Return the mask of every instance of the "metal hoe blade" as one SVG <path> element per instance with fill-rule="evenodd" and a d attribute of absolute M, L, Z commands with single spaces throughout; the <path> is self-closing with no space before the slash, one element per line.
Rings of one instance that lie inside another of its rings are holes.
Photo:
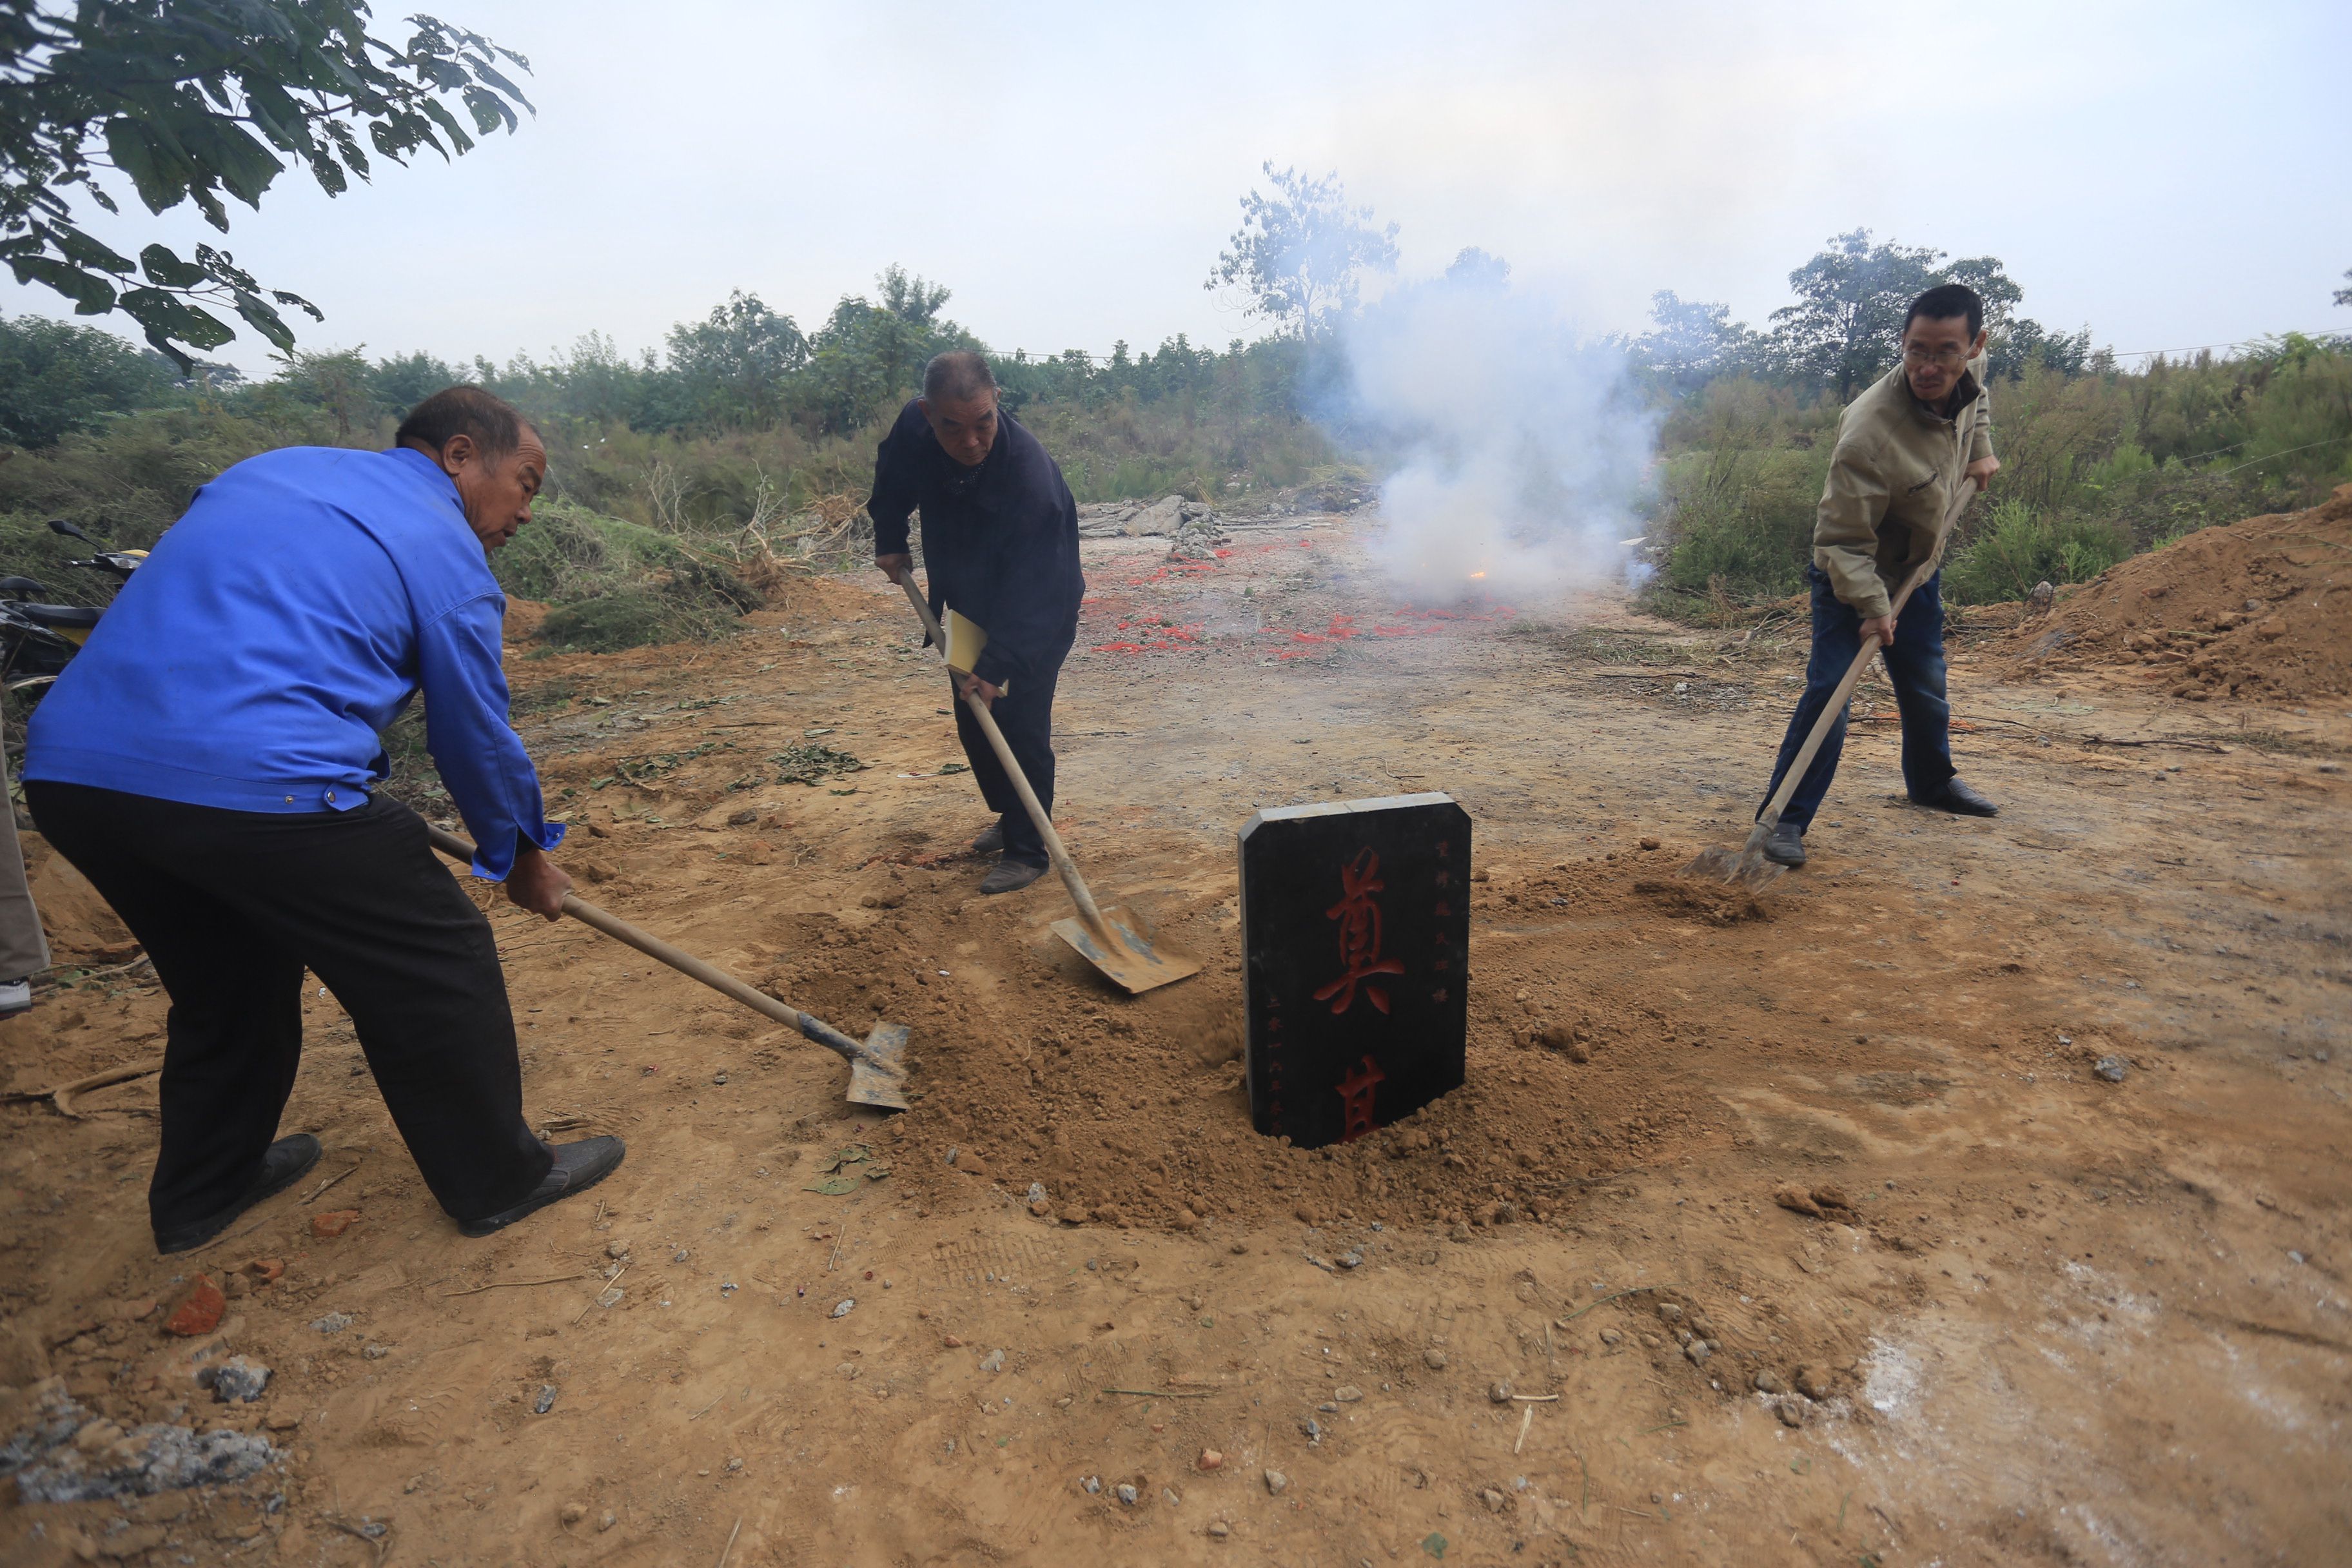
<path fill-rule="evenodd" d="M 1055 921 L 1051 930 L 1099 972 L 1130 994 L 1139 994 L 1178 981 L 1198 973 L 1202 964 L 1188 955 L 1160 943 L 1153 925 L 1139 910 L 1114 909 L 1102 910 L 1104 922 L 1113 942 L 1107 945 L 1076 917 Z"/>

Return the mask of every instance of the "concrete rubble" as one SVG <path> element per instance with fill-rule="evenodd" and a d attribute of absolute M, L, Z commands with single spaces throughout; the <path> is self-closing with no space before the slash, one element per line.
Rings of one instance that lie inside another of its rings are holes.
<path fill-rule="evenodd" d="M 104 1417 L 94 1417 L 53 1381 L 41 1394 L 34 1417 L 0 1447 L 0 1475 L 14 1473 L 21 1500 L 27 1503 L 59 1503 L 152 1495 L 170 1489 L 241 1480 L 281 1458 L 280 1452 L 261 1436 L 218 1428 L 200 1433 L 184 1426 L 149 1423 L 126 1432 Z"/>

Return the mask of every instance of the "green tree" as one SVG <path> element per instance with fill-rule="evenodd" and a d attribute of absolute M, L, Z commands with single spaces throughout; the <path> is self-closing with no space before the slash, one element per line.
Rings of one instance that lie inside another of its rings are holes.
<path fill-rule="evenodd" d="M 1288 167 L 1277 172 L 1269 159 L 1262 167 L 1275 189 L 1271 196 L 1255 189 L 1241 198 L 1244 219 L 1209 274 L 1204 289 L 1237 288 L 1247 297 L 1247 314 L 1274 320 L 1285 330 L 1307 340 L 1325 335 L 1356 309 L 1361 274 L 1395 270 L 1397 224 L 1373 227 L 1371 208 L 1349 206 L 1337 172 L 1311 179 Z"/>
<path fill-rule="evenodd" d="M 2352 286 L 2335 290 L 2333 298 L 2335 304 L 2340 307 L 2352 306 Z M 2352 283 L 2352 268 L 2347 268 L 2344 275 L 2348 283 Z"/>
<path fill-rule="evenodd" d="M 977 340 L 941 314 L 950 291 L 893 265 L 877 277 L 878 302 L 857 296 L 845 297 L 810 341 L 809 395 L 817 425 L 828 434 L 845 434 L 860 426 L 916 390 L 922 367 L 932 355 L 950 349 L 980 347 Z"/>
<path fill-rule="evenodd" d="M 498 62 L 530 70 L 523 58 L 476 34 L 420 15 L 404 47 L 371 36 L 365 0 L 78 0 L 68 8 L 48 0 L 0 0 L 0 253 L 21 283 L 44 285 L 72 301 L 79 315 L 123 311 L 141 324 L 150 343 L 188 370 L 194 350 L 215 349 L 236 334 L 215 309 L 232 313 L 285 353 L 295 337 L 278 306 L 321 314 L 299 295 L 264 286 L 226 252 L 202 243 L 186 258 L 160 242 L 146 244 L 134 263 L 82 229 L 77 202 L 120 211 L 100 174 L 119 174 L 153 215 L 190 202 L 216 231 L 229 230 L 226 195 L 255 207 L 289 159 L 301 161 L 330 196 L 371 175 L 369 151 L 398 163 L 424 147 L 452 159 L 476 144 L 449 104 L 464 109 L 477 135 L 518 125 L 513 106 L 531 107 Z"/>
<path fill-rule="evenodd" d="M 452 366 L 427 353 L 418 352 L 377 362 L 368 372 L 366 388 L 369 396 L 397 418 L 404 418 L 410 409 L 427 396 L 463 379 Z"/>
<path fill-rule="evenodd" d="M 1834 388 L 1839 401 L 1849 401 L 1855 390 L 1885 373 L 1897 351 L 1902 318 L 1911 300 L 1940 280 L 1933 266 L 1944 254 L 1935 248 L 1908 247 L 1890 242 L 1873 245 L 1868 228 L 1832 237 L 1829 247 L 1789 275 L 1798 302 L 1772 312 L 1771 350 L 1784 370 Z"/>
<path fill-rule="evenodd" d="M 736 289 L 701 322 L 674 326 L 667 337 L 670 367 L 684 382 L 684 392 L 703 417 L 717 424 L 762 428 L 782 418 L 787 381 L 810 357 L 809 343 L 791 318 L 772 312 L 758 297 Z"/>
<path fill-rule="evenodd" d="M 1668 387 L 1684 395 L 1696 391 L 1717 378 L 1738 372 L 1755 353 L 1756 334 L 1743 323 L 1731 321 L 1727 304 L 1682 300 L 1673 289 L 1654 292 L 1651 313 L 1654 328 L 1632 342 L 1634 360 L 1656 374 Z"/>
<path fill-rule="evenodd" d="M 2053 334 L 2033 321 L 2013 321 L 2013 310 L 2023 295 L 1996 257 L 1965 258 L 1940 267 L 1945 252 L 1889 242 L 1873 245 L 1868 228 L 1832 237 L 1830 247 L 1789 275 L 1798 302 L 1772 312 L 1775 329 L 1762 346 L 1774 369 L 1833 388 L 1842 402 L 1890 369 L 1898 355 L 1902 321 L 1911 301 L 1930 288 L 1956 282 L 1973 289 L 1984 302 L 1986 326 L 1998 344 L 2013 331 L 2017 341 L 2006 349 L 1989 349 L 1990 373 L 2012 377 L 2033 351 L 2061 361 L 2071 357 L 2077 371 L 2089 356 L 2087 331 L 2078 339 Z"/>
<path fill-rule="evenodd" d="M 108 416 L 162 402 L 171 395 L 174 375 L 170 363 L 97 328 L 29 316 L 0 321 L 0 440 L 32 448 L 48 447 L 64 436 L 93 426 Z"/>

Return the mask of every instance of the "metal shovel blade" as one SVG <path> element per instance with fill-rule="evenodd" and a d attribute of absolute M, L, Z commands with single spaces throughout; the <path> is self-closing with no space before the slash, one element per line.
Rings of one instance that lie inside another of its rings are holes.
<path fill-rule="evenodd" d="M 846 1097 L 849 1102 L 897 1110 L 911 1109 L 905 1094 L 906 1069 L 902 1059 L 909 1038 L 909 1028 L 902 1025 L 877 1023 L 864 1040 L 861 1054 L 850 1058 L 852 1076 Z"/>
<path fill-rule="evenodd" d="M 1103 911 L 1104 921 L 1113 941 L 1108 947 L 1077 917 L 1056 921 L 1050 929 L 1098 971 L 1130 994 L 1139 994 L 1190 977 L 1202 967 L 1197 960 L 1160 942 L 1152 923 L 1139 910 L 1113 908 Z"/>
<path fill-rule="evenodd" d="M 1738 851 L 1713 848 L 1703 850 L 1681 869 L 1683 874 L 1727 884 L 1741 884 L 1752 891 L 1763 889 L 1785 871 L 1786 868 L 1765 858 L 1761 848 L 1769 828 L 1759 823 Z"/>

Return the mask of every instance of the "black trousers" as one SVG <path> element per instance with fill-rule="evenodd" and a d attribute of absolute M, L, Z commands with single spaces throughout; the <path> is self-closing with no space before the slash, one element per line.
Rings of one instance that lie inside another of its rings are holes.
<path fill-rule="evenodd" d="M 1039 672 L 1014 679 L 1010 689 L 992 705 L 991 712 L 1034 792 L 1050 817 L 1055 799 L 1055 756 L 1051 744 L 1052 708 L 1060 671 L 1071 646 L 1066 644 Z M 1003 827 L 1005 858 L 1044 867 L 1050 861 L 1043 840 L 969 706 L 950 692 L 960 739 L 986 805 L 999 815 Z"/>
<path fill-rule="evenodd" d="M 445 1209 L 458 1219 L 482 1218 L 522 1200 L 549 1171 L 552 1153 L 525 1125 L 514 1026 L 489 924 L 430 847 L 422 819 L 381 794 L 353 811 L 285 815 L 238 812 L 37 780 L 25 791 L 38 828 L 112 906 L 147 951 L 171 998 L 161 1093 L 161 1147 L 150 1191 L 151 1221 L 159 1232 L 208 1218 L 236 1201 L 254 1183 L 294 1083 L 300 1054 L 302 973 L 311 971 L 349 1011 L 378 1087 L 428 1186 Z"/>

